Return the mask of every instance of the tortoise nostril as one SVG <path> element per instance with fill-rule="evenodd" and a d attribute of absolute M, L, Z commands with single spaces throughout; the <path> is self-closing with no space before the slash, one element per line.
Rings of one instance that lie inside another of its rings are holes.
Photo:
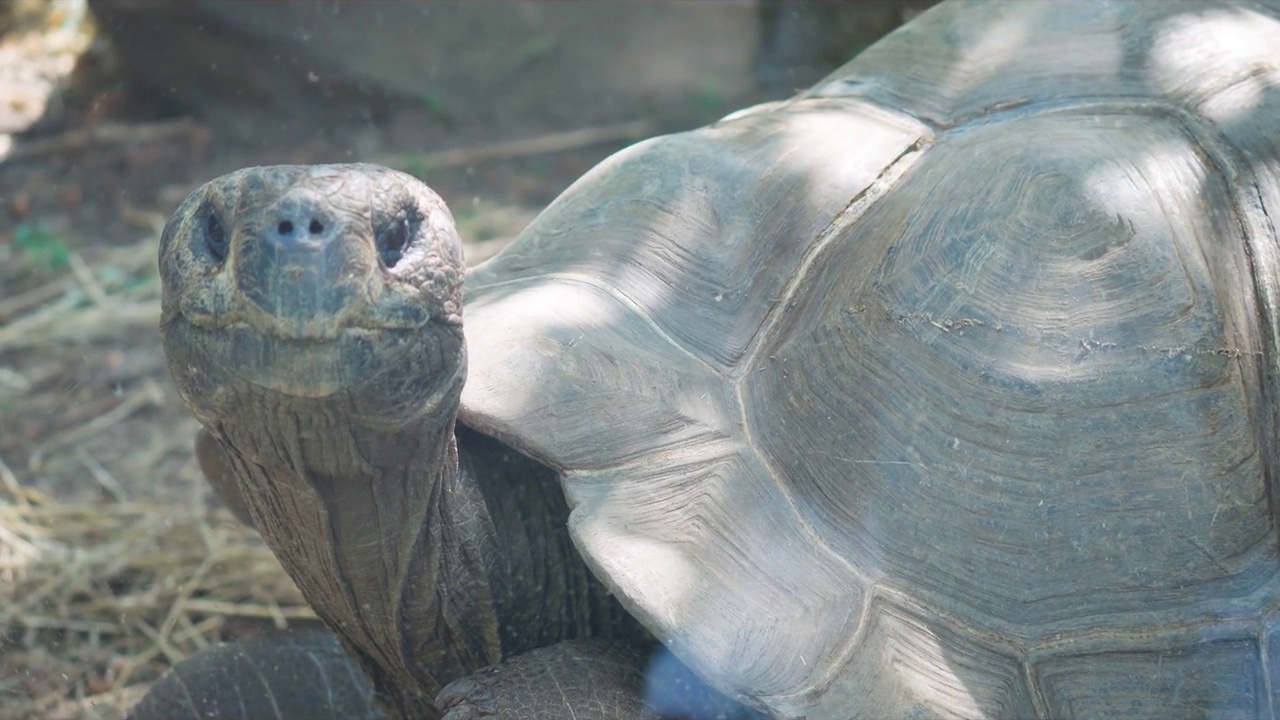
<path fill-rule="evenodd" d="M 316 235 L 321 234 L 324 230 L 324 226 L 318 219 L 311 219 L 308 229 L 311 234 Z"/>
<path fill-rule="evenodd" d="M 293 230 L 293 225 L 291 221 L 286 220 L 279 223 L 277 229 L 278 234 L 284 236 L 292 234 Z"/>

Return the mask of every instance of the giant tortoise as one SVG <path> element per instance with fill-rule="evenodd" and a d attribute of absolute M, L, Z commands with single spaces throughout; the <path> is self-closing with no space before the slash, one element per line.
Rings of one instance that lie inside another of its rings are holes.
<path fill-rule="evenodd" d="M 776 718 L 1275 717 L 1280 710 L 1280 467 L 1276 436 L 1280 417 L 1280 6 L 1275 2 L 948 2 L 928 11 L 794 99 L 747 109 L 699 130 L 644 141 L 609 158 L 569 188 L 507 249 L 466 276 L 458 234 L 442 199 L 412 177 L 371 165 L 246 168 L 203 185 L 175 212 L 162 237 L 163 343 L 177 389 L 204 427 L 199 455 L 214 484 L 255 525 L 394 716 L 595 718 L 763 713 Z"/>

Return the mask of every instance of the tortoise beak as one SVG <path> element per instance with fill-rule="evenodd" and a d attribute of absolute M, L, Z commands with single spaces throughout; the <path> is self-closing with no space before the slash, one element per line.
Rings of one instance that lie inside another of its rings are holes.
<path fill-rule="evenodd" d="M 320 328 L 343 324 L 340 319 L 377 285 L 371 276 L 378 268 L 374 248 L 366 239 L 367 229 L 349 227 L 350 223 L 337 220 L 326 208 L 329 201 L 310 188 L 294 188 L 258 212 L 246 213 L 236 230 L 233 270 L 235 283 L 243 298 L 272 318 L 281 334 L 295 337 L 324 334 Z"/>

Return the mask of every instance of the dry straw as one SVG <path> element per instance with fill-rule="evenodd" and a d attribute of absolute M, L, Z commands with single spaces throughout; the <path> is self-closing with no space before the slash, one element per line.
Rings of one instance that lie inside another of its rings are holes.
<path fill-rule="evenodd" d="M 315 618 L 292 583 L 254 532 L 239 525 L 224 509 L 206 507 L 203 489 L 194 483 L 186 501 L 162 502 L 130 497 L 124 487 L 162 481 L 159 463 L 176 441 L 172 432 L 156 432 L 155 447 L 131 448 L 137 463 L 129 466 L 144 482 L 120 483 L 83 448 L 85 442 L 143 408 L 160 404 L 164 391 L 150 378 L 130 395 L 99 414 L 80 418 L 31 450 L 27 466 L 33 479 L 42 467 L 73 462 L 83 470 L 83 485 L 108 501 L 61 499 L 37 489 L 0 460 L 0 720 L 118 718 L 164 668 L 221 638 Z M 155 236 L 142 243 L 106 252 L 96 265 L 147 280 L 116 287 L 97 281 L 103 275 L 74 253 L 70 262 L 71 276 L 0 301 L 0 351 L 55 352 L 69 339 L 122 337 L 140 325 L 156 326 L 159 284 L 145 266 L 155 262 Z"/>

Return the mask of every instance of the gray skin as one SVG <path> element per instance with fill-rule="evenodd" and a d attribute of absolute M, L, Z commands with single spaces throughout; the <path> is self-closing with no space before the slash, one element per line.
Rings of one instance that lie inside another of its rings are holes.
<path fill-rule="evenodd" d="M 164 284 L 162 336 L 171 374 L 185 402 L 203 425 L 196 452 L 215 491 L 239 517 L 259 530 L 316 611 L 369 678 L 386 709 L 406 718 L 556 717 L 601 718 L 656 717 L 642 690 L 655 642 L 596 580 L 574 548 L 566 528 L 568 509 L 555 472 L 456 421 L 467 365 L 461 318 L 464 259 L 452 218 L 440 196 L 408 175 L 374 165 L 250 168 L 216 179 L 193 193 L 176 211 L 164 231 L 159 260 Z M 333 687 L 349 687 L 331 641 L 320 636 L 257 666 L 334 665 L 312 693 L 297 676 L 280 680 L 295 706 L 246 709 L 245 694 L 227 669 L 262 649 L 204 663 L 181 677 L 178 689 L 156 692 L 133 717 L 195 715 L 224 705 L 245 716 L 378 716 L 358 687 L 351 707 L 332 709 Z M 682 667 L 668 663 L 662 693 L 673 716 L 731 716 L 742 710 L 707 689 Z"/>

